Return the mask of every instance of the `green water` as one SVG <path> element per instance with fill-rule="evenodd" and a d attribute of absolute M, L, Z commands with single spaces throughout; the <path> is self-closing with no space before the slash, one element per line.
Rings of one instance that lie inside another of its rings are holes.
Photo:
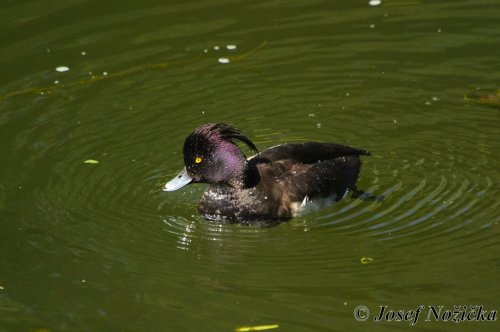
<path fill-rule="evenodd" d="M 87 1 L 3 1 L 0 5 L 0 255 L 0 331 L 235 331 L 237 327 L 278 324 L 276 331 L 435 331 L 439 330 L 498 331 L 499 322 L 428 322 L 423 315 L 414 327 L 407 322 L 373 322 L 380 305 L 409 311 L 424 306 L 482 305 L 489 310 L 500 310 L 499 221 L 500 109 L 466 102 L 463 97 L 470 92 L 500 88 L 500 4 L 497 0 L 479 1 L 383 1 L 381 6 L 370 6 L 367 1 Z M 193 128 L 205 122 L 229 122 L 247 133 L 261 150 L 280 143 L 304 140 L 332 141 L 370 150 L 374 156 L 365 158 L 358 186 L 387 198 L 382 202 L 364 202 L 349 197 L 328 209 L 270 228 L 215 224 L 199 218 L 195 206 L 205 187 L 198 184 L 170 194 L 161 191 L 161 186 L 182 168 L 182 141 Z M 371 319 L 362 323 L 353 318 L 353 309 L 362 304 L 371 310 Z M 55 71 L 60 66 L 69 66 L 69 71 Z M 97 164 L 83 163 L 92 158 Z"/>

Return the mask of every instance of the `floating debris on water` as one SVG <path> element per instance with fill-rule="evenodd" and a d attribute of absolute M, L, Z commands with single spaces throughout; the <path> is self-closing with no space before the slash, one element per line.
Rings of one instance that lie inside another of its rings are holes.
<path fill-rule="evenodd" d="M 58 72 L 66 72 L 70 70 L 71 69 L 67 66 L 59 66 L 54 69 Z"/>
<path fill-rule="evenodd" d="M 381 5 L 382 1 L 380 0 L 370 0 L 369 3 L 370 6 L 377 6 Z"/>
<path fill-rule="evenodd" d="M 483 105 L 492 106 L 498 108 L 500 107 L 500 89 L 495 90 L 497 91 L 491 91 L 479 90 L 466 95 L 464 99 L 468 102 L 472 102 Z"/>
<path fill-rule="evenodd" d="M 146 70 L 155 70 L 169 68 L 171 63 L 163 62 L 150 64 L 150 63 L 134 67 L 111 73 L 105 72 L 101 75 L 94 74 L 93 72 L 88 72 L 89 76 L 88 78 L 70 82 L 63 83 L 59 85 L 59 81 L 52 85 L 44 87 L 27 87 L 23 89 L 12 91 L 0 96 L 0 102 L 8 98 L 21 95 L 30 94 L 47 94 L 56 89 L 63 88 L 67 88 L 89 84 L 104 79 L 130 75 L 145 71 Z M 267 45 L 267 40 L 264 40 L 262 43 L 250 50 L 231 58 L 231 62 L 236 62 L 245 60 L 247 57 L 261 49 Z M 178 61 L 179 64 L 191 63 L 194 61 L 198 61 L 198 58 Z M 220 63 L 228 63 L 230 59 L 226 58 L 221 58 Z M 217 50 L 221 47 L 217 45 L 213 48 Z M 46 48 L 46 52 L 49 53 L 50 49 Z M 79 51 L 84 52 L 87 54 L 87 51 Z M 61 67 L 70 67 L 66 66 L 58 66 Z"/>
<path fill-rule="evenodd" d="M 236 329 L 235 331 L 238 332 L 257 331 L 261 331 L 278 328 L 280 326 L 277 324 L 270 324 L 272 325 L 268 325 L 250 326 L 245 326 L 237 328 Z"/>
<path fill-rule="evenodd" d="M 87 159 L 89 160 L 85 160 L 84 163 L 87 164 L 98 164 L 99 162 L 99 161 L 91 159 Z"/>
<path fill-rule="evenodd" d="M 230 44 L 231 45 L 226 45 L 226 49 L 230 50 L 234 50 L 238 47 L 236 45 Z"/>
<path fill-rule="evenodd" d="M 373 258 L 367 257 L 362 257 L 360 261 L 362 265 L 363 264 L 368 264 L 373 262 Z"/>

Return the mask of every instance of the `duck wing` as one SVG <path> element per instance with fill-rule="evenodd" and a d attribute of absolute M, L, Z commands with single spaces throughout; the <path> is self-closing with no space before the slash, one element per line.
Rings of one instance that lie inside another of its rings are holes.
<path fill-rule="evenodd" d="M 293 160 L 301 163 L 310 164 L 316 163 L 319 161 L 329 160 L 341 157 L 348 156 L 370 155 L 370 153 L 366 150 L 351 147 L 344 145 L 333 143 L 305 142 L 306 143 L 290 144 L 284 144 L 269 148 L 254 157 L 256 159 L 260 162 L 273 162 L 281 160 Z"/>
<path fill-rule="evenodd" d="M 358 156 L 352 155 L 349 156 L 336 158 L 311 164 L 305 164 L 297 167 L 300 171 L 293 168 L 288 172 L 282 174 L 280 178 L 284 191 L 291 194 L 290 200 L 295 201 L 301 201 L 306 197 L 311 199 L 331 197 L 335 194 L 335 200 L 341 199 L 344 195 L 347 189 L 356 190 L 356 182 L 360 172 L 361 162 Z"/>
<path fill-rule="evenodd" d="M 361 161 L 357 155 L 350 155 L 308 164 L 303 163 L 299 164 L 291 160 L 281 160 L 270 164 L 262 163 L 258 164 L 257 167 L 261 176 L 261 180 L 257 185 L 258 191 L 267 193 L 275 200 L 282 200 L 282 206 L 287 206 L 293 203 L 301 202 L 306 198 L 311 199 L 331 197 L 335 195 L 334 200 L 338 200 L 343 197 L 347 189 L 351 189 L 356 192 L 356 182 L 360 173 Z"/>

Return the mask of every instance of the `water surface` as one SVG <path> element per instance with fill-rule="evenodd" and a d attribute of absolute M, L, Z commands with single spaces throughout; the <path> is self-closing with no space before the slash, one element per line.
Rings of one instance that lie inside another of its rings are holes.
<path fill-rule="evenodd" d="M 464 101 L 466 93 L 498 89 L 500 27 L 498 23 L 500 8 L 498 1 L 383 1 L 381 6 L 370 6 L 367 1 L 191 1 L 101 2 L 82 0 L 64 4 L 59 1 L 6 1 L 1 5 L 0 88 L 0 247 L 3 259 L 0 268 L 0 330 L 11 331 L 150 331 L 234 331 L 237 327 L 278 324 L 278 331 L 412 330 L 498 330 L 498 322 L 452 323 L 419 320 L 415 327 L 406 322 L 358 322 L 353 315 L 354 307 L 365 304 L 375 315 L 381 305 L 408 311 L 422 305 L 483 305 L 487 310 L 500 309 L 499 268 L 499 109 Z M 370 150 L 374 156 L 365 158 L 358 186 L 387 198 L 382 202 L 363 202 L 349 197 L 325 210 L 270 228 L 249 227 L 209 223 L 197 215 L 196 204 L 205 187 L 199 184 L 167 195 L 160 187 L 182 167 L 182 141 L 193 128 L 205 122 L 227 122 L 239 127 L 262 149 L 284 142 L 308 140 L 337 142 Z"/>

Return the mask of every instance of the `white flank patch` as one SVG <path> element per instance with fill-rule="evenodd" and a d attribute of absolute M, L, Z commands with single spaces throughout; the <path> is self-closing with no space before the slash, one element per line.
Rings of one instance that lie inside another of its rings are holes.
<path fill-rule="evenodd" d="M 292 203 L 292 213 L 294 217 L 301 216 L 321 210 L 335 203 L 337 198 L 337 194 L 333 194 L 329 196 L 324 198 L 319 198 L 312 200 L 308 198 L 310 197 L 305 197 L 302 202 L 296 202 Z"/>

